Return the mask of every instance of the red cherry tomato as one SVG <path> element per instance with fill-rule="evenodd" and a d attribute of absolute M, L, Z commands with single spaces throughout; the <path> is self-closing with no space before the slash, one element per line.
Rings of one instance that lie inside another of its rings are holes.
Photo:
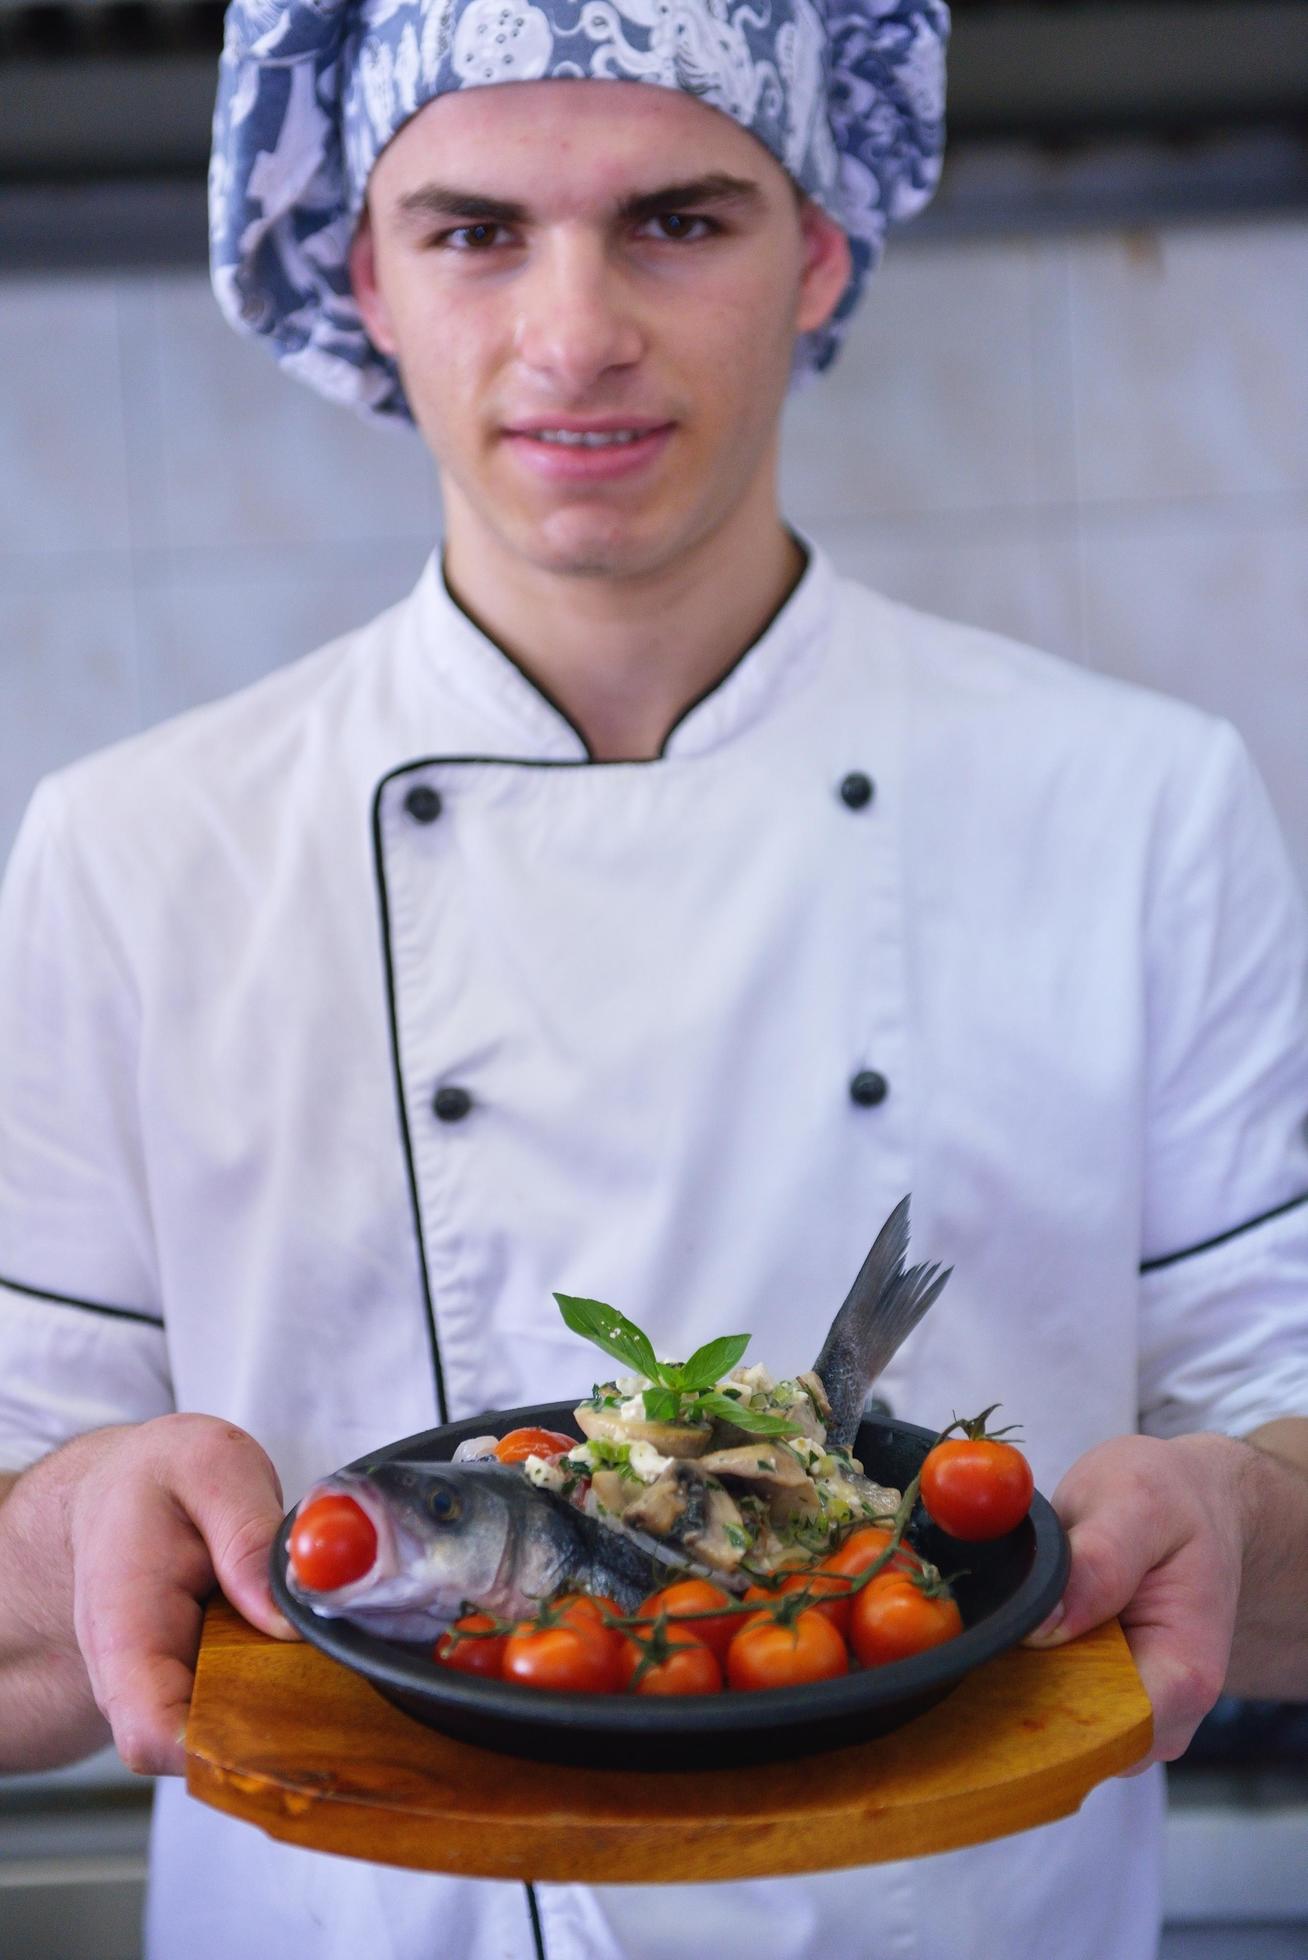
<path fill-rule="evenodd" d="M 746 1621 L 729 1648 L 727 1668 L 728 1686 L 738 1690 L 758 1690 L 790 1686 L 843 1675 L 848 1671 L 848 1651 L 842 1638 L 818 1610 L 811 1608 L 799 1613 L 792 1627 L 779 1624 L 766 1612 Z"/>
<path fill-rule="evenodd" d="M 856 1529 L 833 1550 L 822 1557 L 817 1569 L 825 1573 L 841 1574 L 850 1578 L 858 1577 L 877 1561 L 891 1543 L 892 1533 L 881 1526 L 867 1526 Z M 915 1569 L 920 1562 L 907 1544 L 901 1543 L 884 1569 Z"/>
<path fill-rule="evenodd" d="M 654 1619 L 661 1611 L 672 1622 L 685 1615 L 698 1615 L 729 1606 L 731 1597 L 720 1588 L 703 1579 L 693 1578 L 672 1584 L 651 1594 L 639 1609 L 641 1619 Z M 685 1621 L 686 1630 L 717 1656 L 724 1666 L 727 1650 L 743 1622 L 743 1616 L 726 1612 L 722 1617 L 694 1618 Z"/>
<path fill-rule="evenodd" d="M 625 1682 L 639 1695 L 662 1696 L 714 1693 L 723 1688 L 723 1670 L 717 1656 L 683 1624 L 669 1622 L 661 1634 L 645 1635 L 643 1643 L 631 1638 L 622 1641 L 622 1668 Z M 635 1678 L 647 1655 L 654 1656 L 645 1671 Z"/>
<path fill-rule="evenodd" d="M 567 1692 L 614 1693 L 622 1684 L 622 1639 L 603 1625 L 597 1601 L 576 1597 L 547 1609 L 540 1622 L 522 1622 L 507 1638 L 503 1662 L 503 1679 L 529 1686 Z"/>
<path fill-rule="evenodd" d="M 986 1437 L 949 1439 L 936 1445 L 926 1456 L 921 1473 L 921 1499 L 931 1519 L 952 1536 L 965 1541 L 985 1541 L 1005 1535 L 1026 1517 L 1034 1491 L 1034 1478 L 1028 1461 L 1016 1447 L 1002 1440 Z"/>
<path fill-rule="evenodd" d="M 462 1615 L 435 1643 L 434 1658 L 442 1665 L 462 1672 L 492 1678 L 500 1678 L 508 1634 L 494 1632 L 497 1622 L 485 1612 Z M 473 1636 L 457 1640 L 451 1638 L 455 1632 Z"/>
<path fill-rule="evenodd" d="M 377 1549 L 377 1531 L 361 1504 L 344 1493 L 325 1493 L 300 1507 L 289 1540 L 290 1563 L 297 1581 L 308 1591 L 331 1592 L 365 1576 L 375 1561 Z"/>
<path fill-rule="evenodd" d="M 744 1596 L 747 1602 L 765 1602 L 783 1595 L 807 1591 L 816 1598 L 814 1609 L 825 1617 L 843 1639 L 847 1639 L 850 1615 L 849 1577 L 821 1570 L 810 1570 L 790 1574 L 772 1589 L 759 1586 L 750 1587 Z"/>
<path fill-rule="evenodd" d="M 577 1438 L 537 1427 L 523 1427 L 507 1433 L 495 1446 L 494 1454 L 501 1463 L 518 1463 L 533 1455 L 550 1460 L 567 1453 L 577 1445 Z"/>
<path fill-rule="evenodd" d="M 867 1667 L 882 1665 L 923 1651 L 951 1639 L 964 1629 L 957 1603 L 946 1593 L 903 1573 L 888 1570 L 872 1579 L 854 1598 L 851 1623 L 851 1644 L 859 1660 Z"/>

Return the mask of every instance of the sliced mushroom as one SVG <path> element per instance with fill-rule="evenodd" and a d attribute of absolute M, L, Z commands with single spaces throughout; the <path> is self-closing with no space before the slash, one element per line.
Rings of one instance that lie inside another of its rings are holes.
<path fill-rule="evenodd" d="M 707 1453 L 698 1460 L 697 1467 L 703 1474 L 737 1479 L 762 1486 L 783 1488 L 812 1483 L 795 1453 L 782 1444 L 755 1439 L 752 1443 Z"/>
<path fill-rule="evenodd" d="M 829 1421 L 831 1414 L 831 1405 L 821 1378 L 814 1370 L 808 1370 L 796 1376 L 796 1385 L 807 1393 L 819 1418 L 824 1425 Z"/>
<path fill-rule="evenodd" d="M 624 1524 L 655 1536 L 675 1540 L 704 1564 L 727 1574 L 736 1571 L 751 1540 L 743 1525 L 742 1514 L 732 1497 L 720 1484 L 701 1475 L 699 1464 L 678 1460 L 623 1513 Z"/>
<path fill-rule="evenodd" d="M 700 1481 L 679 1462 L 675 1462 L 656 1481 L 645 1489 L 627 1509 L 623 1521 L 656 1537 L 680 1537 L 680 1527 L 686 1515 L 691 1493 L 703 1489 Z"/>
<path fill-rule="evenodd" d="M 614 1469 L 602 1469 L 595 1472 L 591 1481 L 591 1489 L 598 1503 L 610 1514 L 625 1514 L 631 1503 L 641 1491 L 642 1485 Z"/>
<path fill-rule="evenodd" d="M 724 1573 L 732 1573 L 738 1568 L 749 1547 L 750 1540 L 744 1529 L 741 1511 L 727 1491 L 715 1482 L 703 1486 L 706 1493 L 703 1522 L 694 1529 L 685 1530 L 684 1541 L 704 1563 Z"/>
<path fill-rule="evenodd" d="M 770 1517 L 774 1526 L 783 1527 L 796 1518 L 816 1518 L 822 1514 L 821 1496 L 812 1478 L 805 1477 L 801 1483 L 782 1488 L 775 1488 L 770 1494 Z"/>
<path fill-rule="evenodd" d="M 612 1409 L 598 1409 L 583 1403 L 575 1411 L 577 1423 L 587 1438 L 631 1443 L 641 1441 L 648 1442 L 663 1456 L 681 1459 L 698 1457 L 706 1450 L 711 1434 L 711 1425 L 671 1424 L 624 1418 Z"/>
<path fill-rule="evenodd" d="M 796 1516 L 815 1517 L 821 1513 L 821 1498 L 816 1484 L 793 1451 L 778 1443 L 762 1445 L 756 1440 L 751 1446 L 713 1452 L 698 1461 L 696 1468 L 710 1475 L 727 1478 L 733 1484 L 742 1484 L 766 1499 L 769 1519 L 775 1525 L 784 1525 Z"/>

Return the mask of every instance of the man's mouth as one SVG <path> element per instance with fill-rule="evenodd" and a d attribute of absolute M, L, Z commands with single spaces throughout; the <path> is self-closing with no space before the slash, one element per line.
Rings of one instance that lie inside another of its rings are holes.
<path fill-rule="evenodd" d="M 563 429 L 543 429 L 520 432 L 534 440 L 542 442 L 595 448 L 626 444 L 639 440 L 646 430 L 582 431 Z"/>
<path fill-rule="evenodd" d="M 622 422 L 614 417 L 588 422 L 568 417 L 557 422 L 540 419 L 505 426 L 503 433 L 509 445 L 537 477 L 560 482 L 594 482 L 627 476 L 652 464 L 662 452 L 676 425 L 670 422 Z"/>

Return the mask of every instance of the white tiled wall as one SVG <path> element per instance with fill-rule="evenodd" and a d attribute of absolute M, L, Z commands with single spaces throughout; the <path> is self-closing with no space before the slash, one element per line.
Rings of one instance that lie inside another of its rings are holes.
<path fill-rule="evenodd" d="M 877 278 L 840 364 L 790 407 L 784 469 L 786 508 L 852 572 L 915 604 L 998 628 L 1066 655 L 1197 700 L 1239 724 L 1267 775 L 1298 865 L 1308 872 L 1308 223 L 1284 220 L 1066 240 L 897 245 Z M 372 429 L 315 398 L 223 326 L 200 275 L 0 282 L 0 857 L 38 774 L 121 733 L 236 687 L 377 611 L 408 588 L 440 523 L 432 473 L 415 437 Z"/>

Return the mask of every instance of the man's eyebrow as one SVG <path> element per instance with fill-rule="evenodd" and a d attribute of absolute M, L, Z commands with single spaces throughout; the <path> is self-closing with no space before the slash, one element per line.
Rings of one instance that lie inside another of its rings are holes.
<path fill-rule="evenodd" d="M 640 219 L 670 211 L 733 203 L 747 205 L 760 203 L 762 195 L 757 182 L 718 172 L 635 195 L 621 201 L 618 215 L 628 219 Z"/>
<path fill-rule="evenodd" d="M 630 195 L 620 201 L 616 214 L 625 221 L 637 221 L 666 212 L 734 203 L 742 205 L 759 204 L 762 194 L 756 182 L 715 171 L 697 178 Z M 531 216 L 526 206 L 455 186 L 428 183 L 401 196 L 396 207 L 400 219 L 418 224 L 441 218 L 456 219 L 469 223 L 523 224 Z"/>

